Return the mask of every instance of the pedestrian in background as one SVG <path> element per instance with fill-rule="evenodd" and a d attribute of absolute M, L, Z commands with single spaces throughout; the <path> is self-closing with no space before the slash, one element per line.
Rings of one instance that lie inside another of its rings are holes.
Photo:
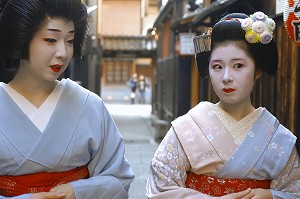
<path fill-rule="evenodd" d="M 148 86 L 148 85 L 145 79 L 144 75 L 140 75 L 139 78 L 138 85 L 137 85 L 139 93 L 139 103 L 144 104 L 145 104 L 145 95 L 146 89 Z"/>
<path fill-rule="evenodd" d="M 131 97 L 131 104 L 134 104 L 135 103 L 136 95 L 136 91 L 138 82 L 137 75 L 135 72 L 130 78 L 128 82 L 127 83 L 131 90 L 130 99 Z"/>
<path fill-rule="evenodd" d="M 241 198 L 245 199 L 252 198 L 261 198 L 265 199 L 280 198 L 288 199 L 300 198 L 300 165 L 299 156 L 295 147 L 296 137 L 286 128 L 264 107 L 253 108 L 250 96 L 256 81 L 265 73 L 275 75 L 278 63 L 278 54 L 276 45 L 272 38 L 276 23 L 262 12 L 257 12 L 249 17 L 241 13 L 229 14 L 214 25 L 212 32 L 195 38 L 195 45 L 197 56 L 197 65 L 202 77 L 209 76 L 214 90 L 219 98 L 219 102 L 215 104 L 208 102 L 201 102 L 187 113 L 172 122 L 172 126 L 158 148 L 151 162 L 150 173 L 147 183 L 147 197 L 152 198 L 170 198 L 174 199 L 193 198 Z"/>
<path fill-rule="evenodd" d="M 87 13 L 86 6 L 79 0 L 1 0 L 0 29 L 0 54 L 4 59 L 4 64 L 0 65 L 14 74 L 13 78 L 0 83 L 0 149 L 0 198 L 12 197 L 19 198 L 44 199 L 48 198 L 55 199 L 64 198 L 68 199 L 127 198 L 130 185 L 134 178 L 130 165 L 124 155 L 124 141 L 103 102 L 99 96 L 85 89 L 70 79 L 64 79 L 58 80 L 68 66 L 72 57 L 80 59 L 82 46 L 88 32 Z"/>

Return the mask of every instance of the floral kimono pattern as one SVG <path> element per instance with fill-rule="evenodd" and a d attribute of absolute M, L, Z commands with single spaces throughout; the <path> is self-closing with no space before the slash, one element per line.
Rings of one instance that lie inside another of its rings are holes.
<path fill-rule="evenodd" d="M 201 102 L 186 114 L 173 121 L 171 128 L 157 150 L 151 163 L 150 170 L 150 174 L 147 183 L 147 196 L 150 198 L 212 198 L 210 196 L 185 187 L 185 182 L 187 177 L 186 173 L 189 171 L 199 175 L 202 174 L 219 178 L 230 178 L 264 180 L 266 179 L 271 180 L 271 190 L 274 198 L 276 196 L 283 198 L 300 198 L 300 176 L 299 157 L 295 149 L 295 145 L 296 137 L 287 129 L 281 125 L 275 117 L 264 108 L 262 108 L 260 113 L 246 131 L 242 142 L 237 142 L 233 137 L 224 123 L 217 115 L 213 104 L 206 102 Z"/>

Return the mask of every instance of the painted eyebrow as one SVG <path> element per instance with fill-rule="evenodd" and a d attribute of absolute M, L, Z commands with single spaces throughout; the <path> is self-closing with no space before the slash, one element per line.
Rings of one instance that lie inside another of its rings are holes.
<path fill-rule="evenodd" d="M 57 29 L 46 29 L 49 31 L 57 32 L 61 32 L 61 30 Z M 71 30 L 73 31 L 69 31 L 68 33 L 75 33 L 75 30 Z"/>
<path fill-rule="evenodd" d="M 229 60 L 231 61 L 243 61 L 246 59 L 240 58 L 235 58 L 233 59 Z M 219 59 L 213 59 L 215 60 L 211 60 L 211 62 L 220 62 L 223 60 Z"/>
<path fill-rule="evenodd" d="M 232 59 L 232 61 L 242 61 L 240 60 L 244 61 L 246 59 L 240 58 L 234 58 L 236 59 Z"/>

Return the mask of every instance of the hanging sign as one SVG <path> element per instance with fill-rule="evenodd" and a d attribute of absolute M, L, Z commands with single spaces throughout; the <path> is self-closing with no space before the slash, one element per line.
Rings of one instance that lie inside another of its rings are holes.
<path fill-rule="evenodd" d="M 195 33 L 180 33 L 179 36 L 179 54 L 182 55 L 194 55 L 194 49 L 193 38 L 195 35 Z"/>
<path fill-rule="evenodd" d="M 290 37 L 296 44 L 300 46 L 300 4 L 299 0 L 285 0 L 284 5 L 283 17 L 284 19 L 285 27 Z"/>

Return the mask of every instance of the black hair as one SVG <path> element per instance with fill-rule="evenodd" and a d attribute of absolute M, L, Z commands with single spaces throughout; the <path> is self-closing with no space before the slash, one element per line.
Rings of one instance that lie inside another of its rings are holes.
<path fill-rule="evenodd" d="M 79 0 L 1 0 L 0 27 L 0 57 L 4 58 L 5 67 L 17 70 L 19 65 L 20 59 L 29 59 L 29 44 L 38 30 L 47 22 L 47 19 L 52 18 L 63 19 L 73 21 L 75 28 L 75 36 L 73 46 L 74 49 L 73 58 L 80 58 L 83 44 L 86 39 L 88 32 L 88 23 L 86 6 Z"/>
<path fill-rule="evenodd" d="M 248 15 L 241 13 L 232 13 L 227 15 L 214 25 L 212 30 L 211 37 L 211 51 L 207 52 L 199 53 L 197 56 L 197 64 L 199 72 L 201 77 L 207 77 L 210 57 L 213 50 L 220 45 L 227 42 L 239 42 L 243 45 L 239 45 L 249 56 L 253 58 L 256 68 L 271 75 L 275 75 L 277 70 L 278 62 L 278 54 L 277 47 L 273 39 L 269 43 L 265 44 L 259 43 L 250 43 L 245 40 L 245 32 L 241 26 L 241 22 L 237 19 L 243 19 L 248 18 Z"/>

